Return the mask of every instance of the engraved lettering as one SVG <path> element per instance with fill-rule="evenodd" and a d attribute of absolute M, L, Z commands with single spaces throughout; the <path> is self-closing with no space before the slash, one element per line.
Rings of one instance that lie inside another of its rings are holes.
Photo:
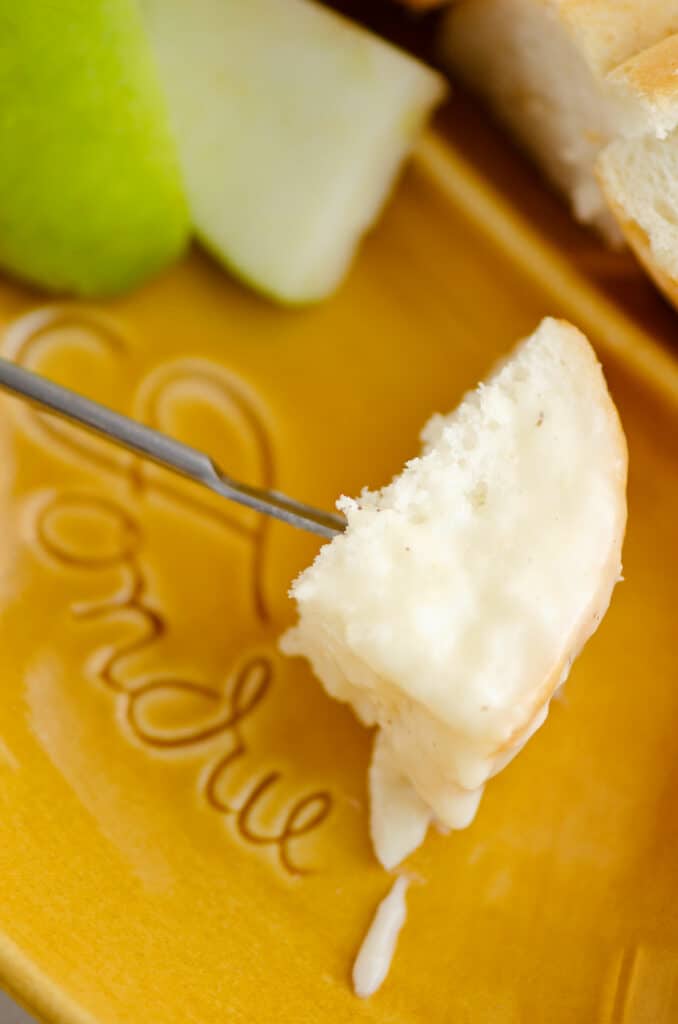
<path fill-rule="evenodd" d="M 20 406 L 12 411 L 34 436 L 50 441 L 64 455 L 96 470 L 126 480 L 133 494 L 155 493 L 163 495 L 190 512 L 226 529 L 249 544 L 251 555 L 251 582 L 254 610 L 261 622 L 271 619 L 263 588 L 263 567 L 269 521 L 264 515 L 244 519 L 225 502 L 217 503 L 165 475 L 149 476 L 144 462 L 136 456 L 120 452 L 72 427 L 27 406 Z M 267 489 L 275 486 L 275 469 L 272 446 L 261 416 L 251 396 L 239 381 L 219 366 L 204 360 L 182 359 L 158 367 L 141 382 L 131 405 L 138 417 L 151 425 L 163 428 L 163 412 L 178 384 L 192 392 L 196 402 L 207 402 L 222 418 L 237 415 L 242 436 L 248 438 L 256 453 L 255 480 Z M 16 363 L 37 370 L 45 352 L 72 349 L 74 342 L 68 340 L 68 330 L 77 331 L 79 348 L 85 347 L 95 355 L 119 362 L 127 357 L 128 347 L 116 322 L 98 311 L 64 304 L 41 308 L 15 320 L 5 332 L 4 350 Z"/>
<path fill-rule="evenodd" d="M 281 867 L 293 877 L 308 874 L 311 869 L 299 863 L 293 854 L 293 844 L 322 825 L 332 808 L 332 798 L 327 791 L 311 792 L 296 799 L 285 811 L 283 825 L 274 831 L 264 832 L 257 824 L 257 811 L 284 777 L 280 770 L 267 771 L 231 802 L 223 794 L 223 783 L 231 766 L 251 755 L 243 728 L 269 694 L 274 678 L 273 662 L 263 654 L 253 654 L 231 674 L 226 688 L 191 679 L 161 675 L 139 680 L 127 669 L 130 657 L 155 644 L 170 629 L 164 613 L 151 605 L 141 562 L 143 538 L 139 524 L 115 502 L 95 495 L 60 493 L 38 509 L 34 524 L 34 537 L 43 554 L 65 568 L 106 574 L 119 569 L 123 585 L 118 580 L 112 593 L 94 601 L 76 601 L 70 607 L 75 621 L 131 619 L 139 622 L 139 634 L 94 654 L 98 661 L 95 675 L 106 688 L 114 691 L 130 734 L 141 744 L 158 751 L 188 749 L 218 738 L 228 739 L 231 748 L 213 764 L 200 788 L 209 808 L 225 816 L 231 816 L 242 839 L 251 846 L 276 848 Z M 200 725 L 161 729 L 148 723 L 148 710 L 155 703 L 169 701 L 185 695 L 214 709 L 213 716 Z M 88 551 L 64 530 L 70 515 L 88 515 L 106 538 L 106 542 Z"/>

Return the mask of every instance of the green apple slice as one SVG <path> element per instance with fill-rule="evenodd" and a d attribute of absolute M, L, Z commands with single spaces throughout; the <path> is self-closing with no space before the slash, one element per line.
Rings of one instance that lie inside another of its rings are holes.
<path fill-rule="evenodd" d="M 321 299 L 335 288 L 348 266 L 359 239 L 378 214 L 402 162 L 425 119 L 446 90 L 442 77 L 406 54 L 327 9 L 304 0 L 140 0 L 174 122 L 194 224 L 205 245 L 239 276 L 279 300 L 297 303 Z"/>
<path fill-rule="evenodd" d="M 118 292 L 135 284 L 176 257 L 187 240 L 190 225 L 178 159 L 164 99 L 137 5 L 131 0 L 61 0 L 60 4 L 22 0 L 2 4 L 0 47 L 0 265 L 16 275 L 55 291 L 92 295 Z"/>

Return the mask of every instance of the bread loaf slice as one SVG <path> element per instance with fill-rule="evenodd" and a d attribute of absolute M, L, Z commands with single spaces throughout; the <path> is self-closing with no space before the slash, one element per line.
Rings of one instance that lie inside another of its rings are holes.
<path fill-rule="evenodd" d="M 674 134 L 665 142 L 654 139 L 646 139 L 634 145 L 622 140 L 612 144 L 600 157 L 599 173 L 604 192 L 629 243 L 648 272 L 673 304 L 678 308 L 678 137 Z"/>
<path fill-rule="evenodd" d="M 377 727 L 370 779 L 371 833 L 378 858 L 391 868 L 420 843 L 431 820 L 445 829 L 466 827 L 473 818 L 487 779 L 504 767 L 545 719 L 551 697 L 567 676 L 573 660 L 601 621 L 620 573 L 625 520 L 626 446 L 620 423 L 595 355 L 583 335 L 571 325 L 550 319 L 449 416 L 434 416 L 423 431 L 423 449 L 387 487 L 338 502 L 348 519 L 347 531 L 322 548 L 316 560 L 295 582 L 290 593 L 298 604 L 299 622 L 281 641 L 285 653 L 306 656 L 330 696 L 350 704 L 363 724 Z"/>
<path fill-rule="evenodd" d="M 604 194 L 620 225 L 627 240 L 651 275 L 670 300 L 678 307 L 678 130 L 674 130 L 665 138 L 646 137 L 640 140 L 620 139 L 610 144 L 601 154 L 598 161 L 598 175 Z M 678 124 L 678 33 L 641 55 L 622 69 L 629 79 L 635 79 L 634 86 L 643 88 L 654 97 L 657 108 L 661 109 L 666 126 Z"/>
<path fill-rule="evenodd" d="M 666 98 L 666 78 L 673 53 L 659 45 L 678 29 L 678 0 L 544 0 L 458 0 L 445 16 L 441 37 L 442 60 L 477 92 L 484 96 L 526 149 L 534 156 L 552 182 L 567 196 L 578 220 L 593 226 L 613 245 L 621 244 L 622 233 L 603 196 L 594 168 L 600 152 L 616 138 L 665 137 L 676 126 L 676 110 Z"/>

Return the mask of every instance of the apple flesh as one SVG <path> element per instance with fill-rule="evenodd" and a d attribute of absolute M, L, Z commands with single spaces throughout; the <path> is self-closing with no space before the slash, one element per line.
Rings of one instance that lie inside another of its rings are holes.
<path fill-rule="evenodd" d="M 442 76 L 367 31 L 308 0 L 143 0 L 141 6 L 173 119 L 195 231 L 213 254 L 243 279 L 273 297 L 292 304 L 318 300 L 332 291 L 345 273 L 360 238 L 376 218 L 415 137 L 446 88 Z"/>
<path fill-rule="evenodd" d="M 186 242 L 190 226 L 178 158 L 159 81 L 135 0 L 62 0 L 57 4 L 23 0 L 3 4 L 0 44 L 0 265 L 15 275 L 54 291 L 89 296 L 119 292 L 136 284 L 176 258 Z"/>

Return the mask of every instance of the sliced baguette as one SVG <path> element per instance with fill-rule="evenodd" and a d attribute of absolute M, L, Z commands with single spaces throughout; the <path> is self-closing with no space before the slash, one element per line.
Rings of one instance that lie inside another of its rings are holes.
<path fill-rule="evenodd" d="M 603 617 L 621 570 L 621 550 L 626 518 L 625 492 L 627 456 L 623 433 L 596 357 L 582 333 L 564 322 L 546 320 L 483 387 L 468 395 L 452 415 L 434 417 L 423 431 L 424 449 L 388 487 L 339 502 L 349 521 L 346 532 L 322 548 L 315 562 L 295 582 L 290 593 L 298 603 L 299 622 L 281 641 L 286 654 L 306 656 L 330 696 L 349 703 L 364 724 L 378 726 L 370 778 L 371 833 L 378 858 L 391 868 L 420 843 L 431 820 L 446 828 L 465 828 L 473 818 L 486 780 L 506 765 L 546 717 L 549 701 L 568 674 L 572 662 Z"/>
<path fill-rule="evenodd" d="M 591 69 L 599 75 L 603 75 L 643 50 L 664 38 L 678 31 L 678 0 L 536 0 L 537 4 L 550 6 L 556 9 L 559 15 Z"/>
<path fill-rule="evenodd" d="M 555 0 L 457 0 L 445 17 L 440 44 L 444 62 L 488 101 L 526 149 L 531 153 L 554 184 L 569 198 L 576 218 L 595 227 L 613 246 L 621 243 L 622 234 L 604 199 L 595 172 L 596 159 L 605 146 L 619 137 L 633 138 L 651 134 L 664 138 L 676 125 L 675 112 L 665 93 L 672 54 L 659 44 L 678 29 L 678 0 Z"/>
<path fill-rule="evenodd" d="M 627 240 L 658 285 L 678 308 L 678 128 L 678 33 L 637 56 L 614 73 L 618 78 L 629 83 L 629 87 L 652 97 L 667 129 L 667 137 L 656 138 L 651 135 L 639 140 L 620 139 L 610 144 L 599 156 L 597 170 L 603 192 Z"/>
<path fill-rule="evenodd" d="M 629 244 L 656 283 L 674 305 L 678 308 L 678 132 L 674 132 L 666 141 L 649 138 L 633 143 L 626 140 L 620 140 L 610 145 L 599 157 L 598 172 L 604 193 Z"/>

